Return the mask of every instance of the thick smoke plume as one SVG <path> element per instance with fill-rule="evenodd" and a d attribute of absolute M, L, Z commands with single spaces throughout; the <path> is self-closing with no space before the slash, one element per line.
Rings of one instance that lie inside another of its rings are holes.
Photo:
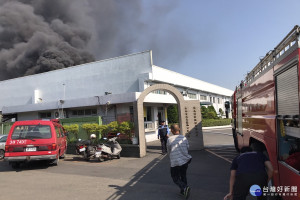
<path fill-rule="evenodd" d="M 81 28 L 76 21 L 76 17 L 73 16 L 72 12 L 68 13 L 71 9 L 69 5 L 64 1 L 57 0 L 45 1 L 36 1 L 1 1 L 0 14 L 0 80 L 44 72 L 89 62 L 94 60 L 93 55 L 87 51 L 88 43 L 91 38 L 91 33 Z"/>
<path fill-rule="evenodd" d="M 168 26 L 164 26 L 163 22 L 167 14 L 173 10 L 176 5 L 176 0 L 168 3 L 161 3 L 161 1 L 151 1 L 131 0 L 126 1 L 120 0 L 0 0 L 0 80 L 4 80 L 12 78 L 54 70 L 93 61 L 137 52 L 152 49 L 155 61 L 159 61 L 159 65 L 163 66 L 168 60 L 177 61 L 182 58 L 192 50 L 192 42 L 182 36 L 182 31 L 175 21 Z M 170 34 L 165 30 L 170 30 Z"/>

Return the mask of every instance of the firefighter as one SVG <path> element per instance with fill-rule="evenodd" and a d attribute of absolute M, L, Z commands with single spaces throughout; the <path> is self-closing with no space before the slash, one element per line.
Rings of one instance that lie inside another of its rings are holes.
<path fill-rule="evenodd" d="M 160 139 L 161 143 L 162 153 L 164 156 L 167 152 L 167 146 L 166 146 L 169 135 L 169 129 L 167 125 L 165 125 L 165 121 L 161 121 L 160 124 L 159 128 L 158 129 L 158 139 Z"/>

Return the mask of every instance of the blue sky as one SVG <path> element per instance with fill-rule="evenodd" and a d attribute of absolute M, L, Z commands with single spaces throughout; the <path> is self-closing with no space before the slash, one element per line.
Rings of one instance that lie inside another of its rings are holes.
<path fill-rule="evenodd" d="M 167 0 L 57 0 L 52 4 L 47 1 L 8 1 L 0 7 L 0 35 L 0 64 L 0 80 L 66 67 L 96 60 L 106 59 L 149 50 L 153 50 L 153 61 L 155 65 L 165 68 L 211 83 L 233 90 L 253 67 L 259 62 L 259 58 L 274 48 L 296 24 L 300 24 L 300 0 Z M 63 44 L 69 49 L 67 53 L 58 44 Z M 47 57 L 49 52 L 55 56 Z"/>
<path fill-rule="evenodd" d="M 178 3 L 169 5 L 155 12 L 157 22 L 150 22 L 146 25 L 151 27 L 151 23 L 160 23 L 159 29 L 153 31 L 153 35 L 163 38 L 173 37 L 174 32 L 178 33 L 175 40 L 159 47 L 173 55 L 163 54 L 164 58 L 157 55 L 153 48 L 153 56 L 154 64 L 183 74 L 233 90 L 245 76 L 259 61 L 259 57 L 264 56 L 268 51 L 273 49 L 295 25 L 300 24 L 300 0 L 253 0 L 249 1 L 241 0 L 217 0 L 213 1 L 193 0 L 187 0 L 185 1 L 172 1 Z M 144 1 L 144 9 L 154 7 L 161 4 L 160 1 Z M 179 48 L 182 50 L 177 52 L 173 48 Z M 144 17 L 152 13 L 144 13 Z"/>

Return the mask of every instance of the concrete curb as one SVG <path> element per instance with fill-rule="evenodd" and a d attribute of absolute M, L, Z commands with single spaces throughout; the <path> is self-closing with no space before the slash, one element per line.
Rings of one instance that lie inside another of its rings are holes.
<path fill-rule="evenodd" d="M 206 127 L 202 127 L 203 130 L 210 129 L 218 129 L 227 128 L 231 128 L 231 125 L 228 125 L 224 126 L 218 126 Z"/>

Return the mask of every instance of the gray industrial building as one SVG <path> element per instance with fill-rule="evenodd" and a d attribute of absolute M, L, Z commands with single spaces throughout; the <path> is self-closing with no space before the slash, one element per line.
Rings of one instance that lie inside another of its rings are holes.
<path fill-rule="evenodd" d="M 133 110 L 132 102 L 136 101 L 141 93 L 149 86 L 160 83 L 165 83 L 176 87 L 182 94 L 185 100 L 198 100 L 213 105 L 218 113 L 220 107 L 224 112 L 225 108 L 224 105 L 225 101 L 229 101 L 233 91 L 228 89 L 193 78 L 153 65 L 151 51 L 148 51 L 134 54 L 80 65 L 39 74 L 22 77 L 3 81 L 0 82 L 0 111 L 4 118 L 12 120 L 25 120 L 43 118 L 69 118 L 95 116 L 102 116 L 103 122 L 106 123 L 116 120 L 122 121 L 127 120 L 132 120 Z M 144 118 L 146 138 L 147 141 L 155 140 L 157 127 L 160 120 L 168 120 L 166 109 L 170 104 L 176 104 L 174 97 L 165 91 L 158 90 L 148 95 L 144 102 Z"/>

